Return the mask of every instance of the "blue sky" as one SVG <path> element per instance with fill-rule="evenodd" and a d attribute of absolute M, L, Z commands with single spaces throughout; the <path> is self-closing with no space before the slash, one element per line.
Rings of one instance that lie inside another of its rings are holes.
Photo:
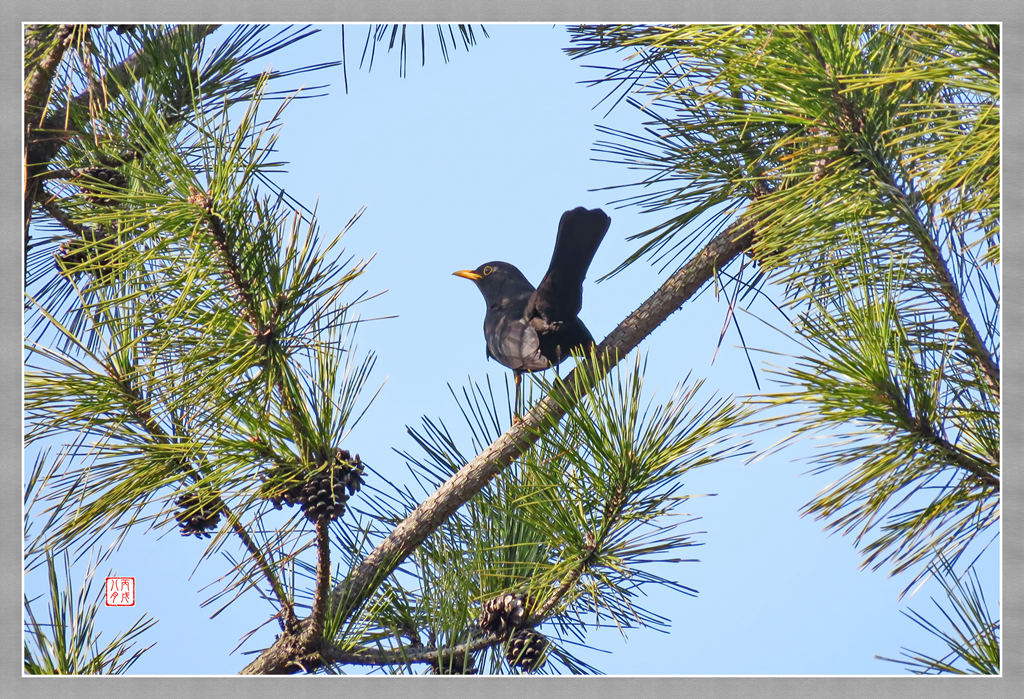
<path fill-rule="evenodd" d="M 375 381 L 385 383 L 378 397 L 343 446 L 364 456 L 382 476 L 402 478 L 407 466 L 391 448 L 412 449 L 406 430 L 424 415 L 460 425 L 459 410 L 446 389 L 486 380 L 504 382 L 509 372 L 485 356 L 482 336 L 483 302 L 473 285 L 450 274 L 495 258 L 516 264 L 535 284 L 546 269 L 559 215 L 574 206 L 603 207 L 613 220 L 585 284 L 582 317 L 596 338 L 603 337 L 662 283 L 667 274 L 644 261 L 600 284 L 595 282 L 634 249 L 625 238 L 658 223 L 657 215 L 608 205 L 623 193 L 594 190 L 638 177 L 620 165 L 594 161 L 595 123 L 638 130 L 641 118 L 625 104 L 606 116 L 602 88 L 580 84 L 599 75 L 561 52 L 569 40 L 561 25 L 487 25 L 490 36 L 467 53 L 460 48 L 446 65 L 428 36 L 426 66 L 419 66 L 418 42 L 405 79 L 398 76 L 397 57 L 379 54 L 372 72 L 349 66 L 349 93 L 345 95 L 340 69 L 305 76 L 310 83 L 331 82 L 328 96 L 293 102 L 287 109 L 277 151 L 290 164 L 277 181 L 307 206 L 316 203 L 322 232 L 332 235 L 363 205 L 367 210 L 346 237 L 345 250 L 358 258 L 375 256 L 358 286 L 384 294 L 363 306 L 364 316 L 397 316 L 360 326 L 357 343 L 378 353 Z M 909 607 L 931 614 L 930 587 L 901 601 L 898 596 L 908 580 L 861 570 L 852 538 L 825 534 L 822 523 L 798 516 L 800 508 L 831 479 L 807 474 L 812 445 L 801 444 L 751 463 L 733 461 L 699 469 L 686 482 L 686 492 L 717 494 L 692 501 L 703 545 L 684 554 L 701 560 L 672 567 L 670 575 L 700 592 L 696 598 L 657 592 L 643 605 L 671 619 L 669 634 L 634 629 L 625 640 L 614 629 L 591 635 L 587 641 L 608 653 L 579 653 L 609 674 L 905 674 L 899 666 L 874 659 L 875 653 L 895 658 L 903 647 L 941 654 L 937 641 L 898 612 Z M 271 611 L 262 600 L 242 600 L 211 621 L 199 604 L 223 563 L 216 557 L 191 574 L 203 543 L 170 533 L 132 538 L 110 561 L 120 574 L 136 576 L 139 602 L 134 610 L 102 609 L 100 622 L 113 633 L 144 611 L 160 620 L 147 639 L 160 641 L 134 668 L 144 674 L 232 674 L 248 662 L 245 656 L 228 654 L 242 634 Z M 734 329 L 716 352 L 727 304 L 707 290 L 668 319 L 639 349 L 647 358 L 646 386 L 665 399 L 689 371 L 722 394 L 744 395 L 758 390 Z M 739 316 L 748 346 L 786 352 L 796 345 L 757 317 L 781 327 L 784 320 L 764 301 Z M 340 57 L 339 26 L 334 25 L 272 60 L 278 69 Z M 347 36 L 349 60 L 357 59 L 366 28 L 356 26 Z M 441 342 L 432 341 L 441 312 L 454 319 Z M 997 552 L 989 552 L 981 567 L 990 580 L 997 572 Z M 269 644 L 276 629 L 268 626 L 244 647 Z M 754 354 L 762 389 L 771 387 L 762 355 Z M 760 436 L 761 449 L 785 435 Z"/>

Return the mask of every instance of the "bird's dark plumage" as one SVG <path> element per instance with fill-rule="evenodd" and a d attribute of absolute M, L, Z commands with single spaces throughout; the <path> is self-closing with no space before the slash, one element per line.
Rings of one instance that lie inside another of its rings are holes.
<path fill-rule="evenodd" d="M 592 260 L 610 224 L 610 218 L 601 210 L 578 207 L 562 214 L 553 252 L 547 272 L 536 289 L 517 268 L 506 262 L 488 262 L 473 270 L 462 270 L 454 274 L 473 280 L 481 292 L 487 305 L 484 326 L 487 355 L 516 372 L 517 385 L 520 373 L 544 370 L 561 362 L 574 350 L 593 344 L 593 337 L 577 316 L 582 306 L 582 284 Z"/>

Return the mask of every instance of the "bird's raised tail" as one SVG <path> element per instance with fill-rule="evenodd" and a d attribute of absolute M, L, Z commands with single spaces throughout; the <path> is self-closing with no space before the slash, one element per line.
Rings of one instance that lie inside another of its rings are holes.
<path fill-rule="evenodd" d="M 526 318 L 542 318 L 551 324 L 575 318 L 582 307 L 582 284 L 594 256 L 610 225 L 610 218 L 600 209 L 577 208 L 564 212 L 560 220 L 554 248 L 548 270 L 531 298 L 526 310 Z"/>

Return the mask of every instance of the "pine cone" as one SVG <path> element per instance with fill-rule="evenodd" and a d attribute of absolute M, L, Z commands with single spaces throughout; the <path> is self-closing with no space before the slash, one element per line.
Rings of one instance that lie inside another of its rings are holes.
<path fill-rule="evenodd" d="M 86 196 L 88 200 L 102 204 L 113 204 L 114 200 L 96 193 L 96 184 L 101 183 L 105 184 L 104 191 L 110 188 L 123 189 L 127 186 L 127 181 L 123 174 L 112 168 L 100 166 L 91 166 L 77 169 L 73 178 Z"/>
<path fill-rule="evenodd" d="M 290 506 L 296 504 L 295 496 L 299 489 L 297 485 L 287 485 L 294 480 L 292 474 L 294 467 L 279 463 L 275 463 L 262 471 L 259 478 L 263 481 L 260 491 L 260 496 L 270 501 L 276 509 L 281 509 L 283 504 Z M 285 485 L 269 485 L 268 481 L 280 479 L 286 481 Z"/>
<path fill-rule="evenodd" d="M 80 239 L 64 240 L 59 246 L 55 258 L 58 271 L 64 276 L 68 276 L 68 270 L 79 265 L 88 258 L 86 252 L 82 248 L 82 243 Z"/>
<path fill-rule="evenodd" d="M 325 517 L 330 520 L 337 519 L 343 512 L 347 496 L 343 484 L 329 473 L 322 473 L 314 476 L 303 485 L 296 498 L 307 518 L 313 522 Z"/>
<path fill-rule="evenodd" d="M 101 280 L 105 280 L 111 273 L 112 252 L 116 246 L 115 242 L 106 237 L 105 230 L 101 225 L 93 229 L 89 229 L 84 232 L 85 237 L 76 237 L 64 240 L 58 247 L 55 257 L 55 264 L 58 271 L 62 276 L 69 277 L 72 271 L 77 276 L 80 272 L 87 271 L 93 274 Z M 83 264 L 89 262 L 87 266 Z"/>
<path fill-rule="evenodd" d="M 468 655 L 461 653 L 444 655 L 438 660 L 430 663 L 430 673 L 437 675 L 476 675 L 476 670 L 472 654 Z"/>
<path fill-rule="evenodd" d="M 478 621 L 480 629 L 486 633 L 502 636 L 507 634 L 516 629 L 525 619 L 527 612 L 526 598 L 522 594 L 506 593 L 483 603 Z"/>
<path fill-rule="evenodd" d="M 506 649 L 506 658 L 511 667 L 519 667 L 528 672 L 532 672 L 541 666 L 545 660 L 549 643 L 544 635 L 531 629 L 517 630 L 510 639 Z"/>
<path fill-rule="evenodd" d="M 336 453 L 335 460 L 336 468 L 338 464 L 347 469 L 345 486 L 348 490 L 350 496 L 354 495 L 361 487 L 362 483 L 363 465 L 358 453 L 353 456 L 346 450 L 339 449 Z"/>
<path fill-rule="evenodd" d="M 219 503 L 214 503 L 215 497 L 210 494 L 202 495 L 196 490 L 191 490 L 177 497 L 175 503 L 179 509 L 175 514 L 182 536 L 194 535 L 198 538 L 210 538 L 210 531 L 215 529 L 220 519 L 220 512 Z"/>
<path fill-rule="evenodd" d="M 299 504 L 307 518 L 314 523 L 321 518 L 336 519 L 344 513 L 346 501 L 361 488 L 363 467 L 358 454 L 352 457 L 348 451 L 338 449 L 330 464 L 321 467 L 307 478 L 304 482 L 298 483 L 287 489 L 268 497 L 278 509 L 283 501 L 287 505 Z M 278 466 L 274 469 L 280 469 L 284 467 Z"/>

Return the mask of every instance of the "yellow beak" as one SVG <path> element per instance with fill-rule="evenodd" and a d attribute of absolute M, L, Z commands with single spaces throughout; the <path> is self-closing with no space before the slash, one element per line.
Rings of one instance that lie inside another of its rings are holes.
<path fill-rule="evenodd" d="M 461 270 L 453 273 L 453 275 L 476 281 L 482 278 L 483 276 L 471 270 Z"/>

